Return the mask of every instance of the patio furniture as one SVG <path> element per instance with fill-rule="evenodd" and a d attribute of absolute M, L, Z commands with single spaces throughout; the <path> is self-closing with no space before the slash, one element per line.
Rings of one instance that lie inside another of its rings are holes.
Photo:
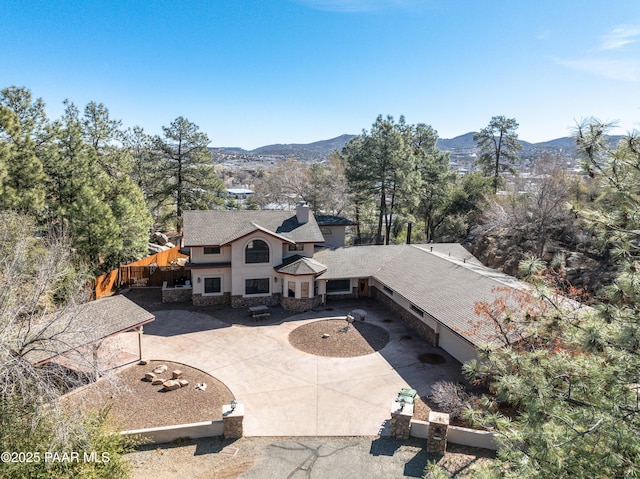
<path fill-rule="evenodd" d="M 249 307 L 248 310 L 254 320 L 266 318 L 270 316 L 270 314 L 268 306 L 264 305 L 261 305 L 257 306 Z"/>

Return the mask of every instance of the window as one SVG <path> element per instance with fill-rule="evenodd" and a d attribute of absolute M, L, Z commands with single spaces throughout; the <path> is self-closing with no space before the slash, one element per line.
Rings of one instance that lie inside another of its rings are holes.
<path fill-rule="evenodd" d="M 302 282 L 301 285 L 301 298 L 308 298 L 309 296 L 309 282 Z"/>
<path fill-rule="evenodd" d="M 204 277 L 204 295 L 211 294 L 218 294 L 222 293 L 222 281 L 221 277 Z"/>
<path fill-rule="evenodd" d="M 421 317 L 423 317 L 424 313 L 424 311 L 413 304 L 412 305 L 411 303 L 410 308 L 413 312 L 417 314 Z"/>
<path fill-rule="evenodd" d="M 288 297 L 293 298 L 295 298 L 295 282 L 291 281 L 289 281 L 288 284 Z"/>
<path fill-rule="evenodd" d="M 268 294 L 270 291 L 269 287 L 270 283 L 270 278 L 261 278 L 259 279 L 249 279 L 245 280 L 245 295 Z"/>
<path fill-rule="evenodd" d="M 255 239 L 248 243 L 245 249 L 245 263 L 249 264 L 254 263 L 269 263 L 269 248 L 268 244 L 264 241 L 259 239 Z"/>
<path fill-rule="evenodd" d="M 332 232 L 331 228 L 324 226 L 322 227 L 320 227 L 321 232 L 323 236 L 332 236 Z"/>
<path fill-rule="evenodd" d="M 387 294 L 392 295 L 393 295 L 393 290 L 387 286 L 385 285 L 383 285 L 383 289 Z"/>
<path fill-rule="evenodd" d="M 290 251 L 303 251 L 304 249 L 304 244 L 294 244 L 296 245 L 289 244 L 288 249 Z"/>
<path fill-rule="evenodd" d="M 327 282 L 326 289 L 327 293 L 347 292 L 351 292 L 351 279 L 342 279 L 340 280 L 330 280 Z"/>
<path fill-rule="evenodd" d="M 204 254 L 207 255 L 219 255 L 221 251 L 220 248 L 221 247 L 204 247 Z"/>

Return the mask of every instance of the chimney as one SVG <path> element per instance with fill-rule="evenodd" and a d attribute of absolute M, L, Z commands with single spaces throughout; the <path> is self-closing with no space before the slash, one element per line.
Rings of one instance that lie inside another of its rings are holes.
<path fill-rule="evenodd" d="M 300 201 L 296 207 L 296 216 L 298 223 L 303 224 L 307 223 L 309 220 L 309 207 L 304 201 Z"/>

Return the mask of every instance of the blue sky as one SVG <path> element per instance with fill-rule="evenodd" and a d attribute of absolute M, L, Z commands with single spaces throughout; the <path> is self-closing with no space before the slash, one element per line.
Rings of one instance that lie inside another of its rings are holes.
<path fill-rule="evenodd" d="M 640 128 L 640 5 L 637 0 L 598 2 L 571 0 L 540 0 L 524 2 L 509 0 L 167 0 L 75 0 L 0 0 L 0 87 L 23 85 L 45 100 L 50 118 L 60 116 L 65 97 L 82 107 L 89 101 L 101 102 L 126 126 L 139 125 L 154 135 L 180 115 L 194 122 L 210 137 L 212 146 L 238 146 L 249 149 L 271 143 L 305 143 L 369 129 L 378 114 L 404 115 L 409 123 L 424 122 L 434 127 L 444 139 L 481 128 L 496 114 L 517 118 L 520 138 L 529 141 L 542 141 L 568 135 L 575 122 L 590 116 L 619 122 L 618 134 Z"/>

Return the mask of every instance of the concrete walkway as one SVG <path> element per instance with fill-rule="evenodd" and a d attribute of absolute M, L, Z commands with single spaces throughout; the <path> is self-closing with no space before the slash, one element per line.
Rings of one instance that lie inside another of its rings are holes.
<path fill-rule="evenodd" d="M 144 327 L 143 354 L 145 358 L 180 362 L 207 372 L 227 385 L 239 402 L 245 404 L 244 432 L 246 436 L 371 436 L 388 434 L 391 404 L 402 386 L 417 389 L 419 395 L 429 395 L 432 382 L 445 379 L 457 382 L 462 380 L 459 363 L 442 350 L 431 346 L 405 327 L 403 322 L 375 302 L 341 303 L 332 311 L 308 312 L 279 321 L 259 323 L 233 324 L 224 321 L 225 311 L 214 311 L 217 317 L 202 313 L 179 310 L 155 311 L 156 321 Z M 325 358 L 302 352 L 289 345 L 288 333 L 307 322 L 334 317 L 343 317 L 355 307 L 367 310 L 366 321 L 386 329 L 390 334 L 390 342 L 380 352 L 353 358 Z M 448 359 L 443 365 L 422 364 L 417 356 L 426 352 L 437 352 Z M 127 348 L 137 345 L 137 333 L 125 333 L 117 340 Z"/>

